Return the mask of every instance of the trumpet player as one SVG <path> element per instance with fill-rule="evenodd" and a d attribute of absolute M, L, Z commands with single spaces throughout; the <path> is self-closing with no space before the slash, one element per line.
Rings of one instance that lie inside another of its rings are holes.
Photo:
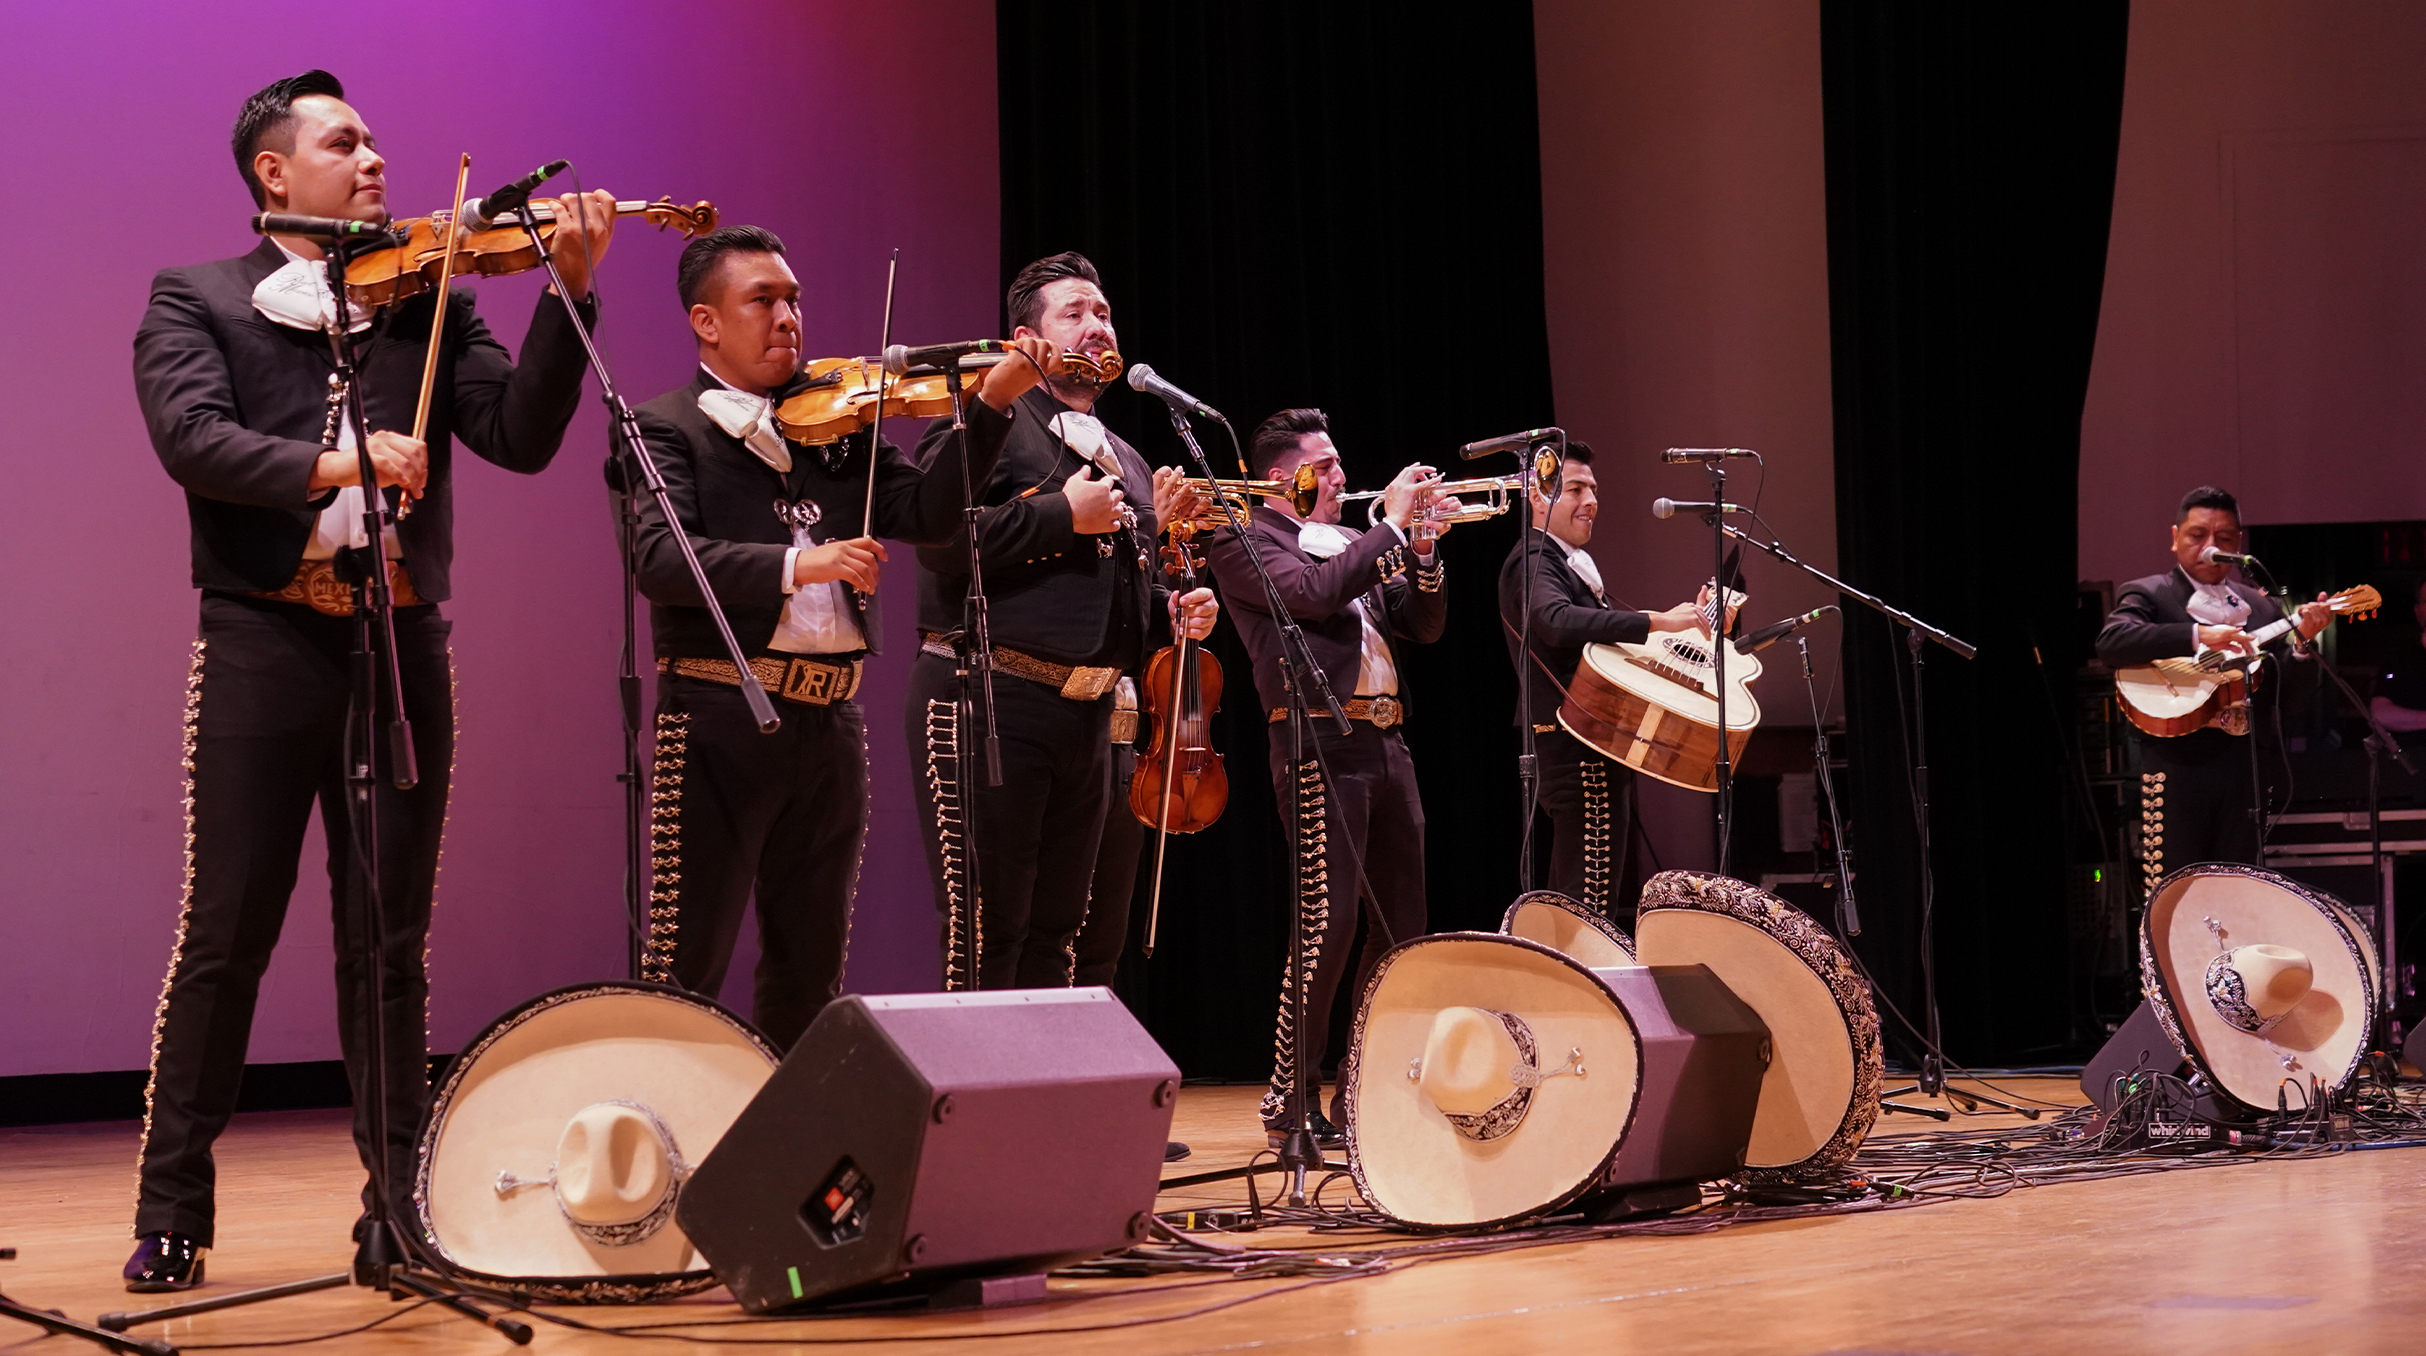
<path fill-rule="evenodd" d="M 1212 537 L 1209 560 L 1251 658 L 1260 701 L 1275 724 L 1289 716 L 1281 674 L 1282 638 L 1253 565 L 1258 558 L 1351 721 L 1345 736 L 1318 710 L 1315 725 L 1321 762 L 1291 766 L 1289 740 L 1274 729 L 1269 764 L 1281 805 L 1288 806 L 1292 778 L 1302 782 L 1301 823 L 1288 826 L 1306 888 L 1301 899 L 1302 952 L 1288 963 L 1305 966 L 1309 1106 L 1318 1090 L 1334 994 L 1349 968 L 1360 912 L 1371 924 L 1356 970 L 1360 989 L 1383 951 L 1425 932 L 1424 816 L 1413 768 L 1400 729 L 1406 710 L 1397 646 L 1402 640 L 1428 644 L 1442 634 L 1446 617 L 1444 574 L 1431 515 L 1439 475 L 1428 465 L 1405 466 L 1381 494 L 1381 521 L 1364 533 L 1339 525 L 1344 477 L 1325 413 L 1315 409 L 1286 409 L 1262 421 L 1250 439 L 1254 475 L 1287 481 L 1302 467 L 1312 470 L 1319 491 L 1309 513 L 1285 498 L 1264 498 L 1249 516 L 1243 536 L 1224 530 Z M 1260 1113 L 1276 1142 L 1283 1131 L 1296 1051 L 1289 994 L 1299 976 L 1284 974 L 1273 1077 Z M 1318 1143 L 1338 1146 L 1336 1096 L 1329 1116 L 1314 1114 Z M 1331 891 L 1347 895 L 1334 909 Z"/>
<path fill-rule="evenodd" d="M 1587 551 L 1598 513 L 1591 447 L 1570 440 L 1554 499 L 1528 486 L 1530 541 L 1519 540 L 1500 571 L 1498 591 L 1503 628 L 1519 682 L 1528 685 L 1538 768 L 1535 803 L 1553 829 L 1547 887 L 1606 913 L 1617 873 L 1622 873 L 1633 815 L 1633 770 L 1593 752 L 1557 723 L 1556 712 L 1589 643 L 1642 642 L 1652 633 L 1699 627 L 1697 604 L 1706 604 L 1708 596 L 1656 613 L 1613 607 L 1597 566 Z M 1524 651 L 1527 563 L 1530 567 L 1530 657 Z"/>

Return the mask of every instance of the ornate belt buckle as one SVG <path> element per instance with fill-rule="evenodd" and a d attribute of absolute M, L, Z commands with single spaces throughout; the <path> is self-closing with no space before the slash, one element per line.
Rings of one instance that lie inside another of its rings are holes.
<path fill-rule="evenodd" d="M 1073 667 L 1060 690 L 1060 695 L 1070 700 L 1091 701 L 1099 699 L 1112 689 L 1120 676 L 1120 670 L 1110 667 Z"/>
<path fill-rule="evenodd" d="M 1403 718 L 1403 708 L 1395 696 L 1379 695 L 1370 699 L 1370 722 L 1376 729 L 1387 730 L 1399 724 Z"/>

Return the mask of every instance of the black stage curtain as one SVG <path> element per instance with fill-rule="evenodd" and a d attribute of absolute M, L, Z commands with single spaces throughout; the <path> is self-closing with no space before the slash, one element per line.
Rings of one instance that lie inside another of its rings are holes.
<path fill-rule="evenodd" d="M 1947 1048 L 1972 1062 L 2052 1054 L 2067 1042 L 2067 894 L 2081 826 L 2073 743 L 2074 589 L 2079 428 L 2101 295 L 2121 110 L 2128 11 L 2122 2 L 2061 6 L 1933 5 L 1824 0 L 1821 8 L 1839 558 L 1847 579 L 1979 646 L 1973 661 L 1930 646 L 1925 681 L 1936 883 L 1936 957 Z M 1919 1022 L 1918 859 L 1899 713 L 1908 708 L 1901 630 L 1850 608 L 1845 659 L 1864 953 L 1886 994 Z"/>
<path fill-rule="evenodd" d="M 1124 351 L 1228 413 L 1242 439 L 1272 410 L 1301 405 L 1329 410 L 1353 488 L 1379 488 L 1401 465 L 1421 460 L 1461 474 L 1502 474 L 1513 459 L 1455 465 L 1460 442 L 1550 422 L 1531 11 L 1522 0 L 1463 5 L 1454 24 L 1410 21 L 1404 7 L 1380 5 L 1003 3 L 997 4 L 1003 282 L 1028 261 L 1062 250 L 1084 251 L 1101 269 Z M 1265 729 L 1243 652 L 1225 623 L 1213 648 L 1229 679 L 1218 727 L 1232 792 L 1227 814 L 1205 833 L 1172 839 L 1156 955 L 1123 985 L 1159 1039 L 1191 1076 L 1264 1077 L 1287 927 L 1285 859 L 1266 767 Z M 1416 713 L 1408 735 L 1427 795 L 1431 915 L 1435 928 L 1494 927 L 1515 888 L 1514 682 L 1496 619 L 1492 584 L 1515 531 L 1507 519 L 1457 528 L 1445 540 L 1452 608 L 1449 635 L 1405 664 Z M 1123 387 L 1108 393 L 1099 413 L 1159 465 L 1183 458 L 1161 410 Z M 1238 473 L 1219 427 L 1200 433 L 1223 475 Z"/>

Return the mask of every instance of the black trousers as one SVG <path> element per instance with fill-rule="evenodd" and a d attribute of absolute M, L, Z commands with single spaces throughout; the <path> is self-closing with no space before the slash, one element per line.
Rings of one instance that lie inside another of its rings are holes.
<path fill-rule="evenodd" d="M 1085 920 L 1110 788 L 1109 720 L 1114 700 L 1072 701 L 1046 685 L 998 671 L 993 680 L 1004 782 L 988 787 L 980 720 L 960 713 L 955 660 L 924 653 L 911 666 L 904 724 L 920 818 L 943 921 L 947 988 L 1066 987 L 1073 980 L 1073 940 Z M 967 758 L 974 814 L 973 835 L 956 780 L 959 758 Z M 977 871 L 976 899 L 967 897 L 972 857 Z"/>
<path fill-rule="evenodd" d="M 755 892 L 761 952 L 754 985 L 753 1020 L 778 1048 L 788 1050 L 840 988 L 867 819 L 868 791 L 864 715 L 855 700 L 821 706 L 777 700 L 781 726 L 773 735 L 759 732 L 738 687 L 668 674 L 660 683 L 652 799 L 652 898 L 643 976 L 713 997 L 725 982 L 747 903 Z"/>
<path fill-rule="evenodd" d="M 1074 986 L 1113 986 L 1130 935 L 1132 906 L 1141 865 L 1140 856 L 1150 832 L 1130 808 L 1128 792 L 1138 757 L 1135 746 L 1123 745 L 1111 749 L 1110 786 L 1085 920 L 1074 943 Z"/>
<path fill-rule="evenodd" d="M 1633 770 L 1590 749 L 1563 728 L 1536 734 L 1537 769 L 1536 803 L 1551 825 L 1550 861 L 1545 887 L 1573 898 L 1600 913 L 1608 913 L 1625 870 L 1636 783 Z"/>
<path fill-rule="evenodd" d="M 2255 864 L 2259 839 L 2253 813 L 2252 736 L 2236 736 L 2210 728 L 2168 740 L 2135 735 L 2140 760 L 2143 821 L 2142 864 L 2145 885 L 2150 886 L 2175 869 L 2198 862 L 2216 861 Z"/>
<path fill-rule="evenodd" d="M 1315 726 L 1327 784 L 1317 775 L 1312 760 L 1292 768 L 1288 729 L 1278 724 L 1270 732 L 1270 762 L 1276 797 L 1300 875 L 1300 928 L 1306 944 L 1305 1049 L 1309 1095 L 1317 1089 L 1329 1042 L 1331 1009 L 1341 983 L 1352 972 L 1360 996 L 1380 959 L 1391 947 L 1424 934 L 1429 925 L 1424 870 L 1425 819 L 1412 763 L 1400 734 L 1357 720 L 1350 735 L 1340 736 L 1325 719 Z M 1295 1067 L 1294 1015 L 1290 993 L 1297 957 L 1285 962 L 1276 1031 L 1274 1075 L 1260 1111 L 1268 1128 L 1285 1120 L 1287 1090 Z M 1292 783 L 1297 786 L 1302 824 L 1289 823 Z M 1362 946 L 1356 945 L 1359 916 L 1368 924 Z M 1342 1114 L 1335 1094 L 1329 1115 L 1337 1122 Z"/>
<path fill-rule="evenodd" d="M 377 1161 L 369 1123 L 369 1007 L 363 924 L 364 875 L 355 848 L 345 777 L 353 619 L 325 616 L 301 605 L 205 593 L 186 708 L 189 838 L 185 895 L 168 975 L 156 1019 L 140 1161 L 136 1234 L 173 1230 L 211 1243 L 215 1217 L 214 1142 L 234 1111 L 259 989 L 297 880 L 303 841 L 315 801 L 323 819 L 332 896 L 340 1047 L 354 1095 L 356 1143 L 367 1169 Z M 372 797 L 378 833 L 384 1031 L 389 1198 L 401 1218 L 409 1219 L 415 1140 L 428 1097 L 425 948 L 454 748 L 447 621 L 425 604 L 396 611 L 396 630 L 406 709 L 413 727 L 420 780 L 400 793 L 383 774 Z"/>

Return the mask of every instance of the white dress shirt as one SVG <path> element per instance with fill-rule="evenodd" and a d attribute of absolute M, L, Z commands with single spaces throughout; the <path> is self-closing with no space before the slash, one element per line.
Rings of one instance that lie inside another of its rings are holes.
<path fill-rule="evenodd" d="M 305 258 L 272 237 L 289 262 L 258 283 L 252 299 L 257 310 L 275 323 L 298 329 L 326 329 L 334 321 L 334 302 L 327 285 L 324 265 Z M 368 538 L 362 527 L 364 500 L 360 486 L 344 486 L 316 518 L 313 533 L 303 552 L 304 560 L 329 560 L 341 549 L 367 546 Z M 358 447 L 350 405 L 339 424 L 338 451 L 352 453 Z M 392 530 L 382 533 L 386 558 L 400 559 L 403 551 L 398 535 Z M 350 328 L 359 331 L 371 323 L 367 308 L 349 308 Z"/>
<path fill-rule="evenodd" d="M 818 545 L 809 525 L 797 522 L 791 524 L 794 544 L 786 550 L 782 568 L 782 589 L 789 596 L 767 648 L 780 652 L 804 654 L 845 654 L 867 648 L 865 638 L 854 618 L 839 581 L 797 584 L 797 559 L 802 551 Z M 749 396 L 720 378 L 703 364 L 701 369 L 726 390 Z M 753 454 L 767 460 L 767 453 L 752 447 Z"/>
<path fill-rule="evenodd" d="M 1386 640 L 1366 604 L 1365 596 L 1360 596 L 1348 605 L 1357 613 L 1362 625 L 1360 664 L 1354 696 L 1397 695 L 1398 680 Z M 1308 554 L 1320 559 L 1329 559 L 1347 551 L 1357 535 L 1334 524 L 1304 521 L 1299 528 L 1299 546 Z M 1385 521 L 1384 526 L 1396 533 L 1396 526 Z"/>

